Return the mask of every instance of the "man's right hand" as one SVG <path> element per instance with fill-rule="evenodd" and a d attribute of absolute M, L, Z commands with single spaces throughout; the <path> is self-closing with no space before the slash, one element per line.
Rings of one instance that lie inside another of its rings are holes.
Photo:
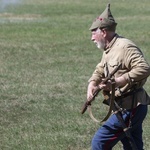
<path fill-rule="evenodd" d="M 91 81 L 88 86 L 87 91 L 87 100 L 89 100 L 93 98 L 93 95 L 96 89 L 97 89 L 97 85 L 96 85 L 95 81 Z"/>

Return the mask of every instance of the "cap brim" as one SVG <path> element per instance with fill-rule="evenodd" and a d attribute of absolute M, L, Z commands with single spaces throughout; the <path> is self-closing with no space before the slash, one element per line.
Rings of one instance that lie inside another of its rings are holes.
<path fill-rule="evenodd" d="M 89 30 L 93 30 L 99 28 L 101 24 L 101 22 L 97 20 L 94 22 L 93 23 L 89 29 Z"/>

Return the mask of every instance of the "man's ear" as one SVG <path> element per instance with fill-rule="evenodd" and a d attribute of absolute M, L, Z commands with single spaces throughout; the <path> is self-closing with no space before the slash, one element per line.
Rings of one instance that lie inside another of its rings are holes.
<path fill-rule="evenodd" d="M 102 36 L 105 37 L 106 37 L 107 33 L 108 32 L 104 29 L 100 30 L 102 31 Z"/>

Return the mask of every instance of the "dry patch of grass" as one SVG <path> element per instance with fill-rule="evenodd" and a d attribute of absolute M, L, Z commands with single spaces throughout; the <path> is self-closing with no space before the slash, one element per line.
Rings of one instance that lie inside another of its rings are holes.
<path fill-rule="evenodd" d="M 31 21 L 41 19 L 42 16 L 38 14 L 21 14 L 23 15 L 16 14 L 18 15 L 11 13 L 1 13 L 0 16 L 0 20 L 3 19 L 5 19 L 11 21 Z"/>

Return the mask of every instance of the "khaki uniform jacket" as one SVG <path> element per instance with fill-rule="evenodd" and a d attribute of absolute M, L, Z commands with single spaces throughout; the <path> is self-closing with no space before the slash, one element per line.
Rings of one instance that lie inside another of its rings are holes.
<path fill-rule="evenodd" d="M 127 80 L 127 84 L 124 87 L 116 89 L 115 96 L 118 97 L 125 93 L 127 93 L 134 90 L 134 89 L 138 89 L 142 87 L 145 83 L 147 79 L 147 78 L 150 74 L 150 67 L 149 65 L 144 58 L 144 57 L 140 49 L 131 41 L 116 34 L 114 38 L 112 40 L 107 47 L 107 48 L 103 53 L 101 61 L 96 67 L 96 68 L 88 82 L 93 81 L 95 81 L 98 85 L 101 81 L 103 77 L 104 78 L 107 77 L 108 73 L 112 72 L 113 69 L 120 64 L 121 64 L 121 66 L 119 70 L 115 73 L 114 77 L 117 77 L 122 76 Z M 150 105 L 150 98 L 144 89 L 143 89 L 134 94 L 134 107 L 135 107 L 140 104 L 146 105 Z M 120 100 L 122 104 L 121 108 L 122 107 L 129 109 L 133 100 L 133 94 L 125 98 L 121 98 Z"/>

